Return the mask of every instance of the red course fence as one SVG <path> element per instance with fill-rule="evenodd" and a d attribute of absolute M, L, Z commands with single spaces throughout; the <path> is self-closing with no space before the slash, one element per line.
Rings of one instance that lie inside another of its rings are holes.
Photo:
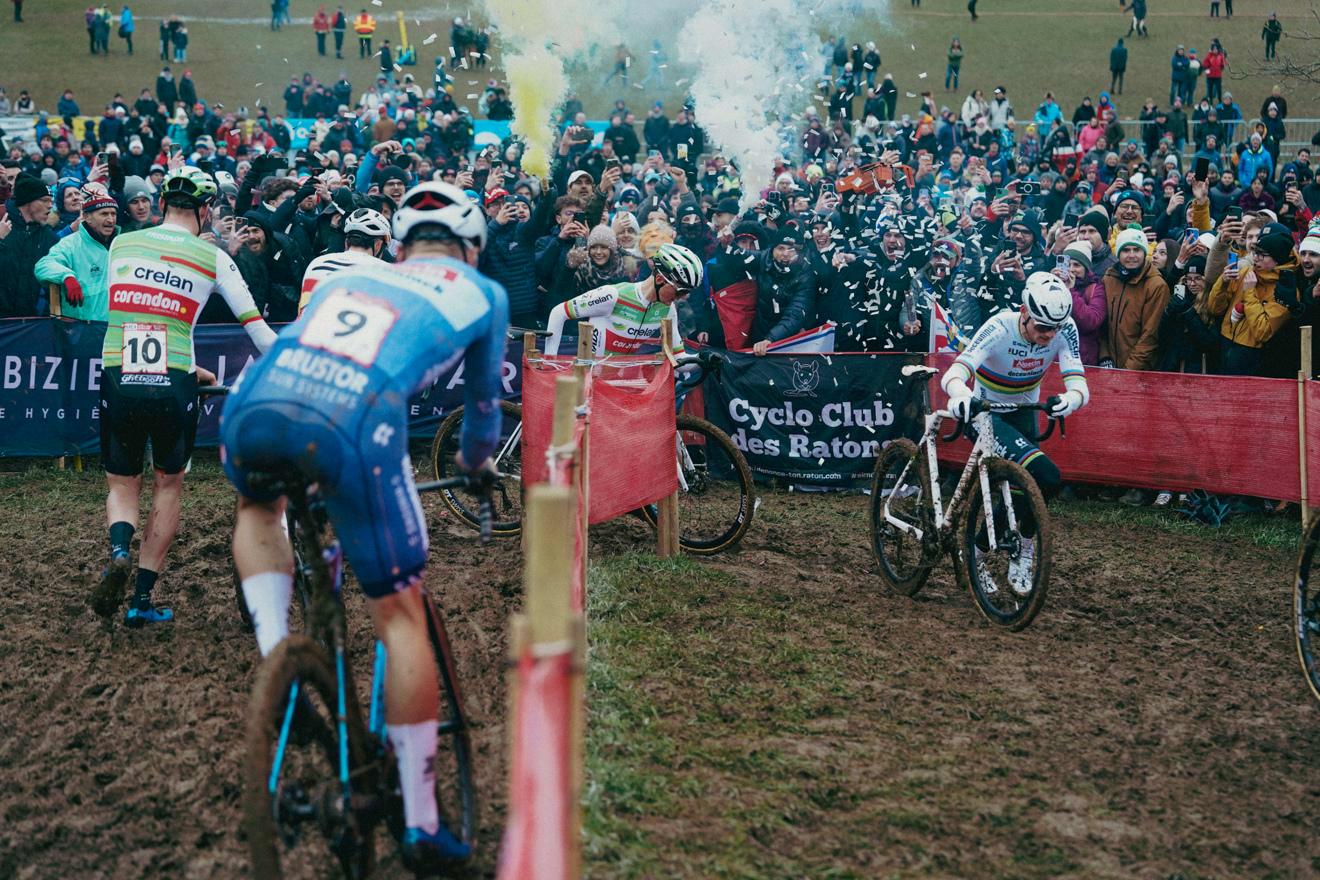
<path fill-rule="evenodd" d="M 1091 403 L 1075 417 L 1067 420 L 1067 439 L 1054 436 L 1044 446 L 1067 480 L 1185 491 L 1201 488 L 1216 494 L 1240 494 L 1297 502 L 1302 498 L 1298 457 L 1306 454 L 1310 501 L 1320 500 L 1320 382 L 1306 382 L 1307 442 L 1304 454 L 1299 443 L 1297 382 L 1249 377 L 1146 372 L 1092 368 L 1086 371 Z M 965 442 L 941 446 L 941 458 L 964 460 L 969 447 Z M 1042 387 L 1042 398 L 1064 390 L 1059 372 L 1053 369 Z M 932 354 L 927 362 L 943 371 L 954 359 L 951 353 Z M 945 400 L 936 376 L 932 380 L 932 402 L 940 406 Z"/>

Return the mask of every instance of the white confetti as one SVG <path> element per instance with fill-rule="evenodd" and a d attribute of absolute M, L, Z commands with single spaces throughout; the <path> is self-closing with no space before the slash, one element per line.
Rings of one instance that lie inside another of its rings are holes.
<path fill-rule="evenodd" d="M 437 33 L 432 33 L 423 41 L 423 45 L 428 45 L 435 41 L 438 37 Z"/>
<path fill-rule="evenodd" d="M 399 64 L 395 63 L 393 67 L 396 72 L 401 72 L 402 70 L 401 66 Z"/>
<path fill-rule="evenodd" d="M 908 92 L 905 93 L 908 98 L 913 98 L 917 97 L 916 93 Z"/>
<path fill-rule="evenodd" d="M 382 6 L 383 4 L 382 0 L 372 0 L 372 5 L 377 6 Z"/>
<path fill-rule="evenodd" d="M 479 98 L 478 94 L 474 93 L 468 93 L 467 95 L 467 99 L 471 100 Z"/>
<path fill-rule="evenodd" d="M 916 47 L 915 44 L 910 44 L 910 48 L 912 51 L 916 51 Z"/>
<path fill-rule="evenodd" d="M 260 87 L 263 85 L 262 81 L 254 84 L 254 88 Z"/>
<path fill-rule="evenodd" d="M 924 79 L 928 76 L 927 72 L 923 72 L 918 75 L 919 79 Z"/>

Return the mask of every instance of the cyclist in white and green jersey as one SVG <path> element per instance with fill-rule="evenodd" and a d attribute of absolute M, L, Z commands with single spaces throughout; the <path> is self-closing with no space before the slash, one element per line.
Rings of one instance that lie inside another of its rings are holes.
<path fill-rule="evenodd" d="M 674 303 L 701 284 L 704 269 L 700 258 L 691 250 L 680 245 L 668 243 L 662 245 L 650 262 L 652 274 L 640 282 L 608 285 L 589 291 L 554 308 L 549 317 L 547 328 L 550 333 L 545 350 L 547 354 L 557 354 L 565 322 L 572 320 L 588 320 L 592 328 L 592 350 L 595 355 L 648 353 L 659 349 L 662 341 L 661 325 L 666 322 L 670 323 L 672 344 L 676 354 L 681 354 L 684 348 Z"/>
<path fill-rule="evenodd" d="M 219 291 L 262 353 L 274 343 L 275 335 L 262 319 L 231 257 L 197 236 L 209 225 L 209 206 L 218 189 L 212 177 L 194 167 L 187 166 L 170 171 L 161 187 L 165 216 L 161 225 L 116 237 L 109 253 L 109 319 L 103 346 L 100 414 L 101 452 L 110 490 L 107 502 L 111 557 L 92 598 L 93 610 L 105 617 L 113 614 L 122 600 L 130 569 L 130 544 L 137 523 L 145 447 L 150 440 L 155 474 L 152 507 L 141 545 L 134 600 L 124 619 L 131 628 L 173 619 L 170 609 L 152 607 L 151 592 L 177 529 L 183 472 L 192 453 L 198 418 L 198 369 L 194 362 L 193 329 L 210 295 Z"/>

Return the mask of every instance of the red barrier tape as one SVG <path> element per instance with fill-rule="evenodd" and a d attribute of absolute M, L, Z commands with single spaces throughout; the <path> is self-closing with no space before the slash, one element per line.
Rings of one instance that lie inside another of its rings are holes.
<path fill-rule="evenodd" d="M 1183 491 L 1200 488 L 1216 494 L 1240 494 L 1299 502 L 1297 383 L 1272 379 L 1149 372 L 1088 368 L 1089 405 L 1067 421 L 1067 438 L 1052 437 L 1043 448 L 1068 480 Z M 1311 503 L 1316 502 L 1320 488 L 1320 389 L 1308 382 L 1308 460 Z M 940 460 L 964 462 L 970 446 L 962 441 L 940 446 Z M 1050 370 L 1042 387 L 1042 397 L 1062 393 L 1063 386 L 1057 367 Z M 953 354 L 941 353 L 930 355 L 927 362 L 943 371 L 953 361 Z M 932 404 L 941 407 L 946 399 L 936 376 L 931 379 Z"/>
<path fill-rule="evenodd" d="M 497 877 L 501 880 L 568 880 L 570 869 L 572 805 L 569 794 L 572 790 L 568 719 L 572 716 L 572 652 L 534 659 L 529 651 L 524 653 L 518 665 L 518 693 L 515 710 L 516 726 L 512 736 L 511 781 L 508 817 L 501 847 Z"/>
<path fill-rule="evenodd" d="M 633 358 L 619 357 L 594 367 L 590 389 L 589 520 L 591 524 L 607 521 L 673 493 L 678 488 L 674 425 L 674 393 L 672 369 L 666 364 L 656 367 L 653 355 Z M 573 357 L 547 357 L 524 363 L 523 386 L 523 481 L 528 486 L 547 480 L 546 452 L 551 440 L 555 379 L 573 367 Z"/>

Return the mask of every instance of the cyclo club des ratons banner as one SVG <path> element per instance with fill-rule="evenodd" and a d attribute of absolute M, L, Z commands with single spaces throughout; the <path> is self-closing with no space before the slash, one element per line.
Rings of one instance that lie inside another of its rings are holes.
<path fill-rule="evenodd" d="M 102 344 L 106 326 L 102 323 L 40 318 L 0 321 L 0 456 L 55 456 L 94 453 L 99 447 L 99 398 Z M 231 384 L 257 354 L 245 331 L 235 325 L 200 325 L 195 334 L 196 363 L 216 373 L 220 384 Z M 432 432 L 442 417 L 464 401 L 463 364 L 459 363 L 409 403 L 410 429 L 421 437 Z M 197 446 L 216 446 L 223 397 L 202 399 Z M 514 398 L 521 395 L 521 339 L 508 342 L 502 380 L 504 397 Z"/>
<path fill-rule="evenodd" d="M 923 363 L 921 355 L 885 354 L 789 354 L 761 356 L 730 352 L 718 375 L 708 378 L 703 386 L 706 418 L 727 432 L 745 456 L 754 474 L 808 483 L 843 485 L 870 479 L 881 448 L 888 440 L 916 434 L 920 383 L 905 381 L 900 372 L 904 365 Z"/>

